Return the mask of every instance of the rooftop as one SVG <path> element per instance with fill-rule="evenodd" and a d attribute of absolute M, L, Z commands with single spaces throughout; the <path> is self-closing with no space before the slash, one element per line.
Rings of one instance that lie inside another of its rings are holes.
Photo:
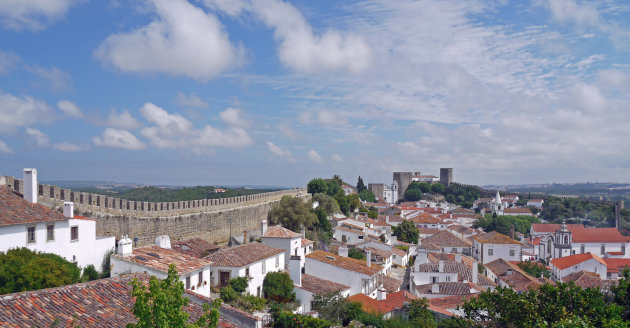
<path fill-rule="evenodd" d="M 247 244 L 220 250 L 214 253 L 209 257 L 215 266 L 232 267 L 243 267 L 278 254 L 286 252 L 285 250 L 276 248 L 259 243 L 251 243 Z"/>
<path fill-rule="evenodd" d="M 505 208 L 504 211 L 504 213 L 508 213 L 519 214 L 519 213 L 526 214 L 532 214 L 531 210 L 528 208 Z"/>
<path fill-rule="evenodd" d="M 404 303 L 408 303 L 412 300 L 418 298 L 407 291 L 399 291 L 392 294 L 387 294 L 385 300 L 377 300 L 363 294 L 356 294 L 348 297 L 349 300 L 361 303 L 362 309 L 366 312 L 376 314 L 385 314 L 394 311 L 394 310 L 403 308 Z"/>
<path fill-rule="evenodd" d="M 521 242 L 495 231 L 491 231 L 491 232 L 479 234 L 472 236 L 472 238 L 480 243 L 501 244 L 516 244 L 520 245 Z"/>
<path fill-rule="evenodd" d="M 444 261 L 444 272 L 451 273 L 458 273 L 458 282 L 462 282 L 466 281 L 468 282 L 472 281 L 472 271 L 471 267 L 459 262 L 453 261 Z M 418 265 L 418 272 L 439 272 L 439 262 L 437 263 L 426 263 Z M 478 279 L 477 284 L 484 286 L 495 286 L 496 284 L 485 276 L 481 274 L 477 275 Z"/>
<path fill-rule="evenodd" d="M 378 273 L 383 269 L 380 265 L 373 264 L 369 267 L 367 266 L 367 262 L 360 260 L 347 257 L 343 257 L 336 254 L 331 253 L 320 250 L 317 250 L 305 256 L 308 258 L 329 264 L 344 269 L 367 275 L 372 276 Z"/>
<path fill-rule="evenodd" d="M 553 233 L 556 231 L 561 229 L 562 224 L 547 224 L 535 223 L 531 226 L 533 230 L 534 231 L 540 233 Z M 567 224 L 568 229 L 571 230 L 575 228 L 583 228 L 585 227 L 581 224 Z"/>
<path fill-rule="evenodd" d="M 155 269 L 162 272 L 168 272 L 169 264 L 174 264 L 180 274 L 185 274 L 212 264 L 212 261 L 207 258 L 203 259 L 191 256 L 172 249 L 167 249 L 154 245 L 133 249 L 132 254 L 128 256 L 124 256 L 117 254 L 112 255 L 112 256 L 122 260 L 133 262 L 141 265 Z"/>
<path fill-rule="evenodd" d="M 0 226 L 5 226 L 23 224 L 28 224 L 42 222 L 64 221 L 70 219 L 41 204 L 33 203 L 26 200 L 6 187 L 0 186 L 0 216 Z"/>
<path fill-rule="evenodd" d="M 307 274 L 302 274 L 301 279 L 301 287 L 295 287 L 303 289 L 312 293 L 328 293 L 343 290 L 349 289 L 351 287 L 341 284 L 335 282 L 323 279 Z"/>
<path fill-rule="evenodd" d="M 601 280 L 600 275 L 592 272 L 582 270 L 568 275 L 561 279 L 564 283 L 573 282 L 578 286 L 584 288 L 591 288 L 606 289 L 610 288 L 614 281 L 608 280 Z"/>
<path fill-rule="evenodd" d="M 383 286 L 387 292 L 388 293 L 394 293 L 400 290 L 400 285 L 401 287 L 402 281 L 398 280 L 389 276 L 383 276 L 382 278 Z"/>
<path fill-rule="evenodd" d="M 220 247 L 211 243 L 200 238 L 194 238 L 189 240 L 173 242 L 172 245 L 172 249 L 181 253 L 192 256 L 198 258 L 202 258 L 206 257 L 211 254 L 211 253 L 220 249 Z"/>
<path fill-rule="evenodd" d="M 431 236 L 424 239 L 421 243 L 431 243 L 438 246 L 443 247 L 470 247 L 471 245 L 466 241 L 453 234 L 453 233 L 447 230 L 443 230 Z"/>
<path fill-rule="evenodd" d="M 459 282 L 439 282 L 434 284 L 428 284 L 420 285 L 416 286 L 416 290 L 421 294 L 432 294 L 432 289 L 433 285 L 437 284 L 439 288 L 439 292 L 436 294 L 451 295 L 469 295 L 486 290 L 479 285 L 468 282 L 467 283 Z"/>
<path fill-rule="evenodd" d="M 527 274 L 515 264 L 513 264 L 500 258 L 496 260 L 486 264 L 485 267 L 496 275 L 505 283 L 509 285 L 513 289 L 518 292 L 525 291 L 529 289 L 534 289 L 543 284 L 537 279 Z"/>
<path fill-rule="evenodd" d="M 279 226 L 269 226 L 266 231 L 263 237 L 268 238 L 301 238 L 301 234 L 292 231 L 283 227 Z"/>
<path fill-rule="evenodd" d="M 569 256 L 559 258 L 555 258 L 550 261 L 550 264 L 561 270 L 565 269 L 583 262 L 589 260 L 593 259 L 599 262 L 605 266 L 607 266 L 606 262 L 596 255 L 591 253 L 586 253 L 582 254 L 577 254 Z"/>
<path fill-rule="evenodd" d="M 628 240 L 615 228 L 586 228 L 580 227 L 578 228 L 569 229 L 572 233 L 572 241 L 575 242 L 589 243 L 592 242 L 625 242 Z"/>

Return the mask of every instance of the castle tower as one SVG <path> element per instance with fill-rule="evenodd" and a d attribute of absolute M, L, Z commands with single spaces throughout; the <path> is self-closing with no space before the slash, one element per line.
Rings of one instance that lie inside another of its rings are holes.
<path fill-rule="evenodd" d="M 445 187 L 449 186 L 452 182 L 453 176 L 453 169 L 451 168 L 441 168 L 440 171 L 440 183 L 444 185 Z"/>
<path fill-rule="evenodd" d="M 412 180 L 413 174 L 412 172 L 393 172 L 393 181 L 396 181 L 398 185 L 398 199 L 402 199 L 404 197 L 404 193 L 407 189 Z"/>

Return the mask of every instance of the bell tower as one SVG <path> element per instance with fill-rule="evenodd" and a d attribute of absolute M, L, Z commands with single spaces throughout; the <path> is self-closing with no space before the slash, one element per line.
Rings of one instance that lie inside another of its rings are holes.
<path fill-rule="evenodd" d="M 559 230 L 555 231 L 555 235 L 554 252 L 553 257 L 556 258 L 568 256 L 572 255 L 571 252 L 572 232 L 568 230 L 565 220 L 564 220 Z"/>

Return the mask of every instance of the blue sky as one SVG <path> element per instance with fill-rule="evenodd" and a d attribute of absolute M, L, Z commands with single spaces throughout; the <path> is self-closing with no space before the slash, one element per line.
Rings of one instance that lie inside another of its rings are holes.
<path fill-rule="evenodd" d="M 530 1 L 383 1 L 179 0 L 98 1 L 78 0 L 10 0 L 0 2 L 0 175 L 19 175 L 23 167 L 37 167 L 41 180 L 108 180 L 154 184 L 265 184 L 300 186 L 313 177 L 337 174 L 354 184 L 359 174 L 368 182 L 391 182 L 391 171 L 416 171 L 438 175 L 440 167 L 454 167 L 455 181 L 480 184 L 502 184 L 591 181 L 630 181 L 630 4 L 617 1 L 538 0 Z"/>

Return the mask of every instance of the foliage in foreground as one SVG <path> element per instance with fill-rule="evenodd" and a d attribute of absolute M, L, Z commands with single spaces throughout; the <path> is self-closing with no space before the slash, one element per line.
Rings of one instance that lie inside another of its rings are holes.
<path fill-rule="evenodd" d="M 270 272 L 266 274 L 263 283 L 263 291 L 266 298 L 281 303 L 285 303 L 290 302 L 295 300 L 296 298 L 295 292 L 293 292 L 294 286 L 293 282 L 290 277 L 288 273 L 284 272 Z"/>
<path fill-rule="evenodd" d="M 150 277 L 148 289 L 143 283 L 136 279 L 132 280 L 132 295 L 136 300 L 132 312 L 138 320 L 136 324 L 131 323 L 126 326 L 128 328 L 181 327 L 192 328 L 214 328 L 218 326 L 220 300 L 215 300 L 211 307 L 205 303 L 203 307 L 204 311 L 200 318 L 193 324 L 187 323 L 189 314 L 182 309 L 190 303 L 188 298 L 183 297 L 184 289 L 183 283 L 178 280 L 178 275 L 174 265 L 170 264 L 168 272 L 168 276 L 163 280 L 159 280 L 154 275 Z"/>
<path fill-rule="evenodd" d="M 399 225 L 393 228 L 393 235 L 397 236 L 398 240 L 408 243 L 417 244 L 419 237 L 419 230 L 412 221 L 408 220 L 403 220 Z"/>

